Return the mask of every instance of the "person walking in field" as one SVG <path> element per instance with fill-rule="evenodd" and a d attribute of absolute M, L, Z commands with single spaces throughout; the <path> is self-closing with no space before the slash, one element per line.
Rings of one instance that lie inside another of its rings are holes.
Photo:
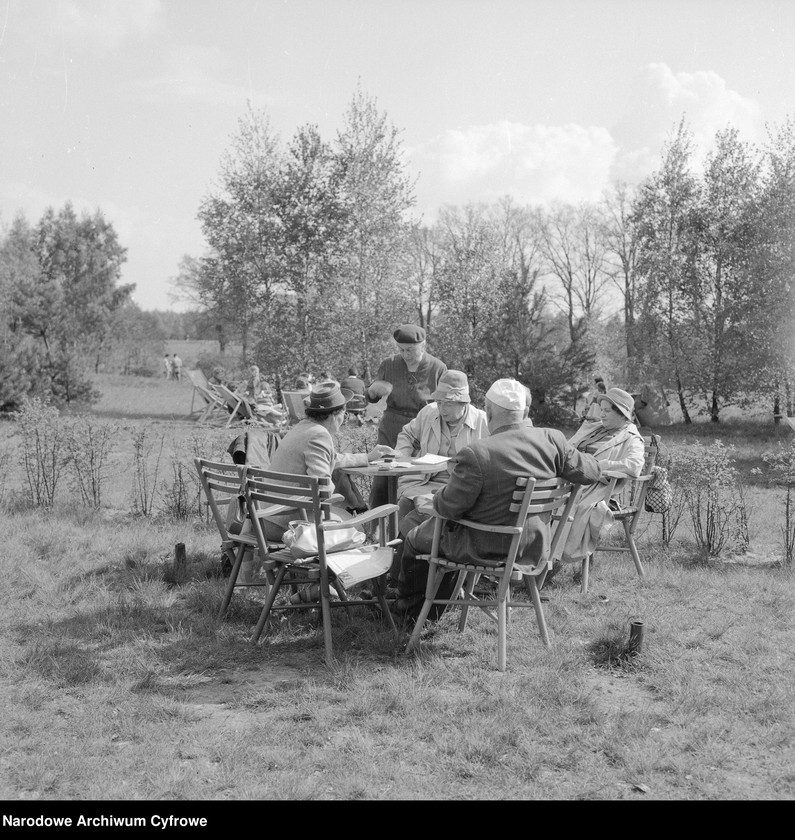
<path fill-rule="evenodd" d="M 165 354 L 163 364 L 163 373 L 164 379 L 169 380 L 172 375 L 172 363 L 169 354 Z"/>
<path fill-rule="evenodd" d="M 177 380 L 177 381 L 181 381 L 181 377 L 182 361 L 180 357 L 175 352 L 172 359 L 173 378 Z"/>

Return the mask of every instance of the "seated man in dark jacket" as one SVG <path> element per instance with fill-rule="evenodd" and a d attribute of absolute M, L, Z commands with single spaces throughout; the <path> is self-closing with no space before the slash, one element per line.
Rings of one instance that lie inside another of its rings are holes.
<path fill-rule="evenodd" d="M 488 524 L 504 525 L 515 521 L 509 509 L 517 477 L 528 475 L 544 480 L 560 477 L 578 484 L 592 484 L 602 480 L 602 470 L 596 458 L 571 447 L 562 432 L 547 428 L 536 428 L 528 418 L 529 396 L 526 388 L 515 379 L 496 380 L 487 393 L 485 405 L 490 436 L 475 442 L 460 451 L 448 483 L 433 496 L 433 510 L 450 520 L 464 518 Z M 394 608 L 412 620 L 418 616 L 424 599 L 429 564 L 416 556 L 430 553 L 435 519 L 431 517 L 408 534 L 402 559 L 398 587 L 399 597 Z M 440 550 L 444 556 L 496 565 L 504 561 L 510 537 L 454 526 L 443 529 Z M 549 521 L 542 516 L 532 516 L 527 519 L 520 547 L 520 561 L 535 565 L 548 554 L 551 537 Z M 446 574 L 437 596 L 442 599 L 451 597 L 458 573 Z M 441 615 L 445 605 L 434 605 L 429 617 L 432 621 Z"/>

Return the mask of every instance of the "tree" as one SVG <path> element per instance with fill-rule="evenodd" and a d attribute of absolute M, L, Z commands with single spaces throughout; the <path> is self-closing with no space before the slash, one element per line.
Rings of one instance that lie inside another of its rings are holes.
<path fill-rule="evenodd" d="M 199 283 L 198 295 L 207 308 L 215 312 L 221 325 L 228 325 L 241 337 L 244 357 L 248 356 L 250 331 L 255 322 L 260 329 L 271 330 L 271 305 L 280 286 L 276 248 L 281 226 L 273 208 L 282 155 L 278 139 L 271 129 L 266 114 L 250 109 L 240 120 L 231 148 L 222 156 L 219 188 L 205 197 L 197 214 L 211 253 L 202 258 L 197 276 Z"/>
<path fill-rule="evenodd" d="M 626 359 L 626 380 L 635 382 L 641 374 L 641 366 L 639 356 L 639 340 L 636 323 L 636 311 L 638 304 L 638 234 L 633 213 L 633 194 L 625 183 L 616 183 L 604 199 L 603 232 L 608 264 L 604 270 L 620 290 L 623 306 Z"/>
<path fill-rule="evenodd" d="M 344 126 L 336 137 L 335 152 L 351 214 L 349 249 L 342 279 L 345 305 L 341 324 L 346 344 L 361 359 L 381 356 L 388 350 L 390 337 L 396 324 L 412 315 L 413 309 L 409 286 L 412 269 L 407 247 L 411 230 L 407 214 L 414 204 L 414 181 L 408 174 L 397 128 L 389 122 L 387 114 L 379 110 L 375 99 L 358 88 L 344 116 Z"/>
<path fill-rule="evenodd" d="M 23 221 L 14 226 L 8 245 L 15 255 L 12 261 L 16 266 L 8 275 L 10 322 L 32 341 L 39 360 L 39 373 L 47 382 L 47 392 L 58 403 L 91 400 L 95 393 L 85 377 L 84 360 L 90 357 L 96 370 L 99 359 L 111 340 L 113 315 L 129 298 L 133 285 L 117 285 L 127 252 L 119 243 L 114 228 L 99 211 L 79 217 L 68 202 L 61 211 L 47 210 L 34 230 L 27 230 Z"/>
<path fill-rule="evenodd" d="M 708 154 L 694 222 L 696 226 L 697 248 L 692 273 L 688 273 L 683 289 L 693 311 L 692 327 L 700 352 L 695 356 L 701 364 L 691 367 L 694 383 L 705 397 L 712 422 L 719 422 L 720 407 L 746 389 L 759 367 L 760 358 L 754 350 L 757 335 L 764 326 L 758 315 L 765 310 L 759 304 L 765 291 L 758 287 L 749 268 L 753 261 L 750 257 L 756 245 L 754 221 L 759 181 L 759 166 L 756 157 L 748 145 L 741 142 L 735 128 L 717 132 L 715 148 Z"/>
<path fill-rule="evenodd" d="M 701 349 L 691 339 L 690 307 L 681 290 L 692 268 L 695 252 L 695 243 L 693 219 L 699 196 L 697 180 L 690 170 L 692 154 L 692 137 L 683 119 L 663 150 L 661 167 L 641 185 L 632 220 L 638 232 L 637 271 L 640 288 L 640 318 L 639 329 L 645 338 L 642 368 L 663 384 L 668 384 L 676 390 L 684 422 L 692 422 L 688 410 L 689 364 Z"/>
<path fill-rule="evenodd" d="M 559 290 L 555 289 L 550 294 L 551 301 L 557 305 L 567 318 L 571 342 L 576 342 L 584 338 L 589 322 L 598 315 L 598 308 L 609 280 L 603 220 L 598 207 L 590 204 L 569 205 L 556 203 L 548 211 L 540 213 L 541 249 L 546 262 L 546 270 L 559 282 Z"/>

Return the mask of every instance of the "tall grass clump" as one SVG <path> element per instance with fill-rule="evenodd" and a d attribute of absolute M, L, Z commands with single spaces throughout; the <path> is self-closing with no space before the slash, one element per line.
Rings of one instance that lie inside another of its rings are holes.
<path fill-rule="evenodd" d="M 788 568 L 792 568 L 795 555 L 795 436 L 786 448 L 780 444 L 777 450 L 764 453 L 762 457 L 770 471 L 773 485 L 783 488 L 783 501 L 784 522 L 781 529 L 783 548 L 783 564 Z"/>
<path fill-rule="evenodd" d="M 153 512 L 158 488 L 158 475 L 160 471 L 165 438 L 162 434 L 158 435 L 150 423 L 139 427 L 132 427 L 133 462 L 132 510 L 134 514 L 144 516 L 151 516 Z"/>
<path fill-rule="evenodd" d="M 101 507 L 103 487 L 109 474 L 110 454 L 120 431 L 119 424 L 100 421 L 90 416 L 79 416 L 66 426 L 65 446 L 68 455 L 73 486 L 79 493 L 82 502 L 86 505 L 97 509 Z"/>
<path fill-rule="evenodd" d="M 23 398 L 20 410 L 13 415 L 18 425 L 21 439 L 22 456 L 25 478 L 33 503 L 38 506 L 53 507 L 57 489 L 69 459 L 67 444 L 67 431 L 57 408 L 36 398 Z"/>
<path fill-rule="evenodd" d="M 733 446 L 726 446 L 719 440 L 708 446 L 698 443 L 683 447 L 672 459 L 672 484 L 674 488 L 674 502 L 668 518 L 669 540 L 672 526 L 684 512 L 688 512 L 696 545 L 703 557 L 715 557 L 727 550 L 736 553 L 745 553 L 749 545 L 748 514 L 745 496 L 732 458 Z"/>

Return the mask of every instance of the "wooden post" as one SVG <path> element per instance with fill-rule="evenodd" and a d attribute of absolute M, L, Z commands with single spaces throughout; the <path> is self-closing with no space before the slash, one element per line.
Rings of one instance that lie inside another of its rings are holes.
<path fill-rule="evenodd" d="M 628 655 L 633 656 L 642 653 L 644 628 L 644 622 L 637 620 L 630 623 L 630 636 L 628 646 Z"/>
<path fill-rule="evenodd" d="M 181 581 L 184 577 L 187 569 L 186 558 L 186 548 L 184 543 L 178 543 L 175 545 L 173 569 L 173 576 L 176 581 Z"/>

